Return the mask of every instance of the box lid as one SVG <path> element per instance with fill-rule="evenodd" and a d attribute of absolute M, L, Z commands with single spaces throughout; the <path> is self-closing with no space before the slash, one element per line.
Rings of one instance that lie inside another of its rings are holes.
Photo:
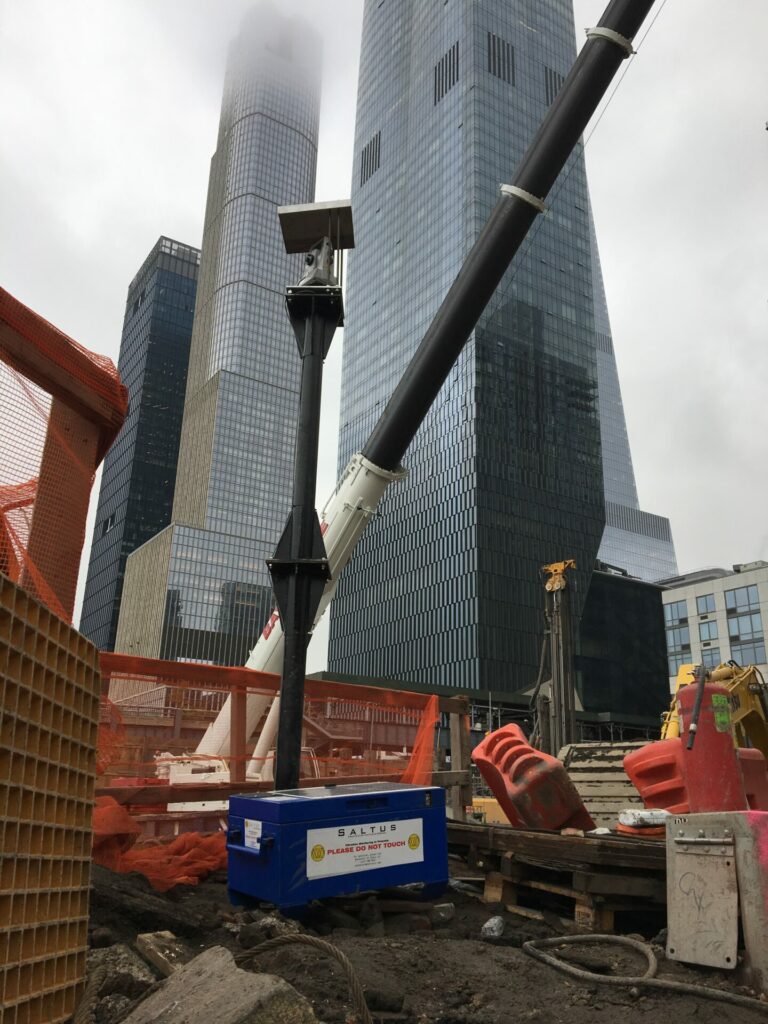
<path fill-rule="evenodd" d="M 353 818 L 357 815 L 386 814 L 408 811 L 420 812 L 429 808 L 445 806 L 445 792 L 443 788 L 381 782 L 373 782 L 335 786 L 313 787 L 271 792 L 266 794 L 239 794 L 229 797 L 229 814 L 257 820 L 281 823 Z"/>

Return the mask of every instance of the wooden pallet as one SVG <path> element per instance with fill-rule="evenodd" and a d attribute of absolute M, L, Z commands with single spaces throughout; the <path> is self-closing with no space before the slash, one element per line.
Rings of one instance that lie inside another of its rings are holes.
<path fill-rule="evenodd" d="M 449 847 L 463 855 L 470 872 L 482 871 L 485 877 L 483 898 L 487 902 L 501 902 L 511 911 L 522 916 L 554 923 L 564 931 L 613 932 L 617 913 L 632 912 L 645 915 L 651 910 L 663 911 L 666 898 L 666 859 L 664 842 L 625 836 L 586 836 L 514 829 L 510 827 L 448 823 Z"/>
<path fill-rule="evenodd" d="M 503 903 L 509 911 L 524 917 L 551 922 L 553 915 L 560 919 L 563 931 L 613 933 L 616 912 L 647 911 L 653 907 L 663 910 L 666 895 L 664 878 L 656 874 L 625 873 L 603 870 L 564 870 L 521 862 L 508 853 L 501 856 L 500 870 L 490 870 L 485 877 L 483 900 L 489 903 Z"/>

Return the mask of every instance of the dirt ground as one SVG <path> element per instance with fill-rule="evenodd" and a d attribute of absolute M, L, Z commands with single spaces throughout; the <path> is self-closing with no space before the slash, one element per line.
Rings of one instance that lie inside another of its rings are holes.
<path fill-rule="evenodd" d="M 597 1019 L 637 1024 L 669 1016 L 678 1024 L 749 1024 L 767 1019 L 768 1012 L 754 1011 L 696 997 L 590 984 L 566 976 L 530 957 L 519 948 L 525 940 L 555 935 L 549 926 L 508 913 L 502 906 L 487 905 L 465 892 L 450 890 L 436 903 L 451 904 L 455 910 L 426 914 L 417 903 L 404 906 L 402 893 L 387 893 L 365 899 L 332 901 L 318 908 L 300 924 L 301 930 L 323 937 L 347 954 L 363 985 L 374 1020 L 394 1024 L 508 1024 L 531 1021 L 547 1024 L 592 1024 Z M 177 887 L 145 911 L 131 905 L 120 915 L 110 897 L 105 901 L 103 880 L 93 893 L 92 942 L 100 947 L 117 941 L 132 946 L 137 932 L 188 927 L 184 940 L 194 951 L 220 944 L 238 953 L 252 944 L 254 931 L 262 938 L 296 927 L 267 907 L 244 912 L 228 905 L 225 877 L 217 875 L 195 888 Z M 251 969 L 281 976 L 311 1001 L 319 1022 L 344 1024 L 354 1020 L 348 986 L 339 965 L 313 949 L 292 945 L 254 956 Z M 645 969 L 641 957 L 608 945 L 563 952 L 573 964 L 604 974 L 639 974 Z M 653 947 L 660 961 L 659 977 L 746 993 L 727 972 L 690 968 L 664 960 L 662 948 Z M 97 1009 L 96 1024 L 115 1024 L 137 993 L 134 987 L 125 997 L 106 997 Z M 503 937 L 492 942 L 481 940 L 481 926 L 496 914 L 504 919 Z M 138 892 L 156 898 L 139 876 L 130 876 Z M 172 922 L 160 920 L 164 907 Z"/>

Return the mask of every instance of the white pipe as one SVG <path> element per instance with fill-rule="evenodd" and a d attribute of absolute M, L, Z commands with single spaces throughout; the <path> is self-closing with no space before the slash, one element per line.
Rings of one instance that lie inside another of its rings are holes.
<path fill-rule="evenodd" d="M 272 702 L 267 718 L 262 729 L 253 752 L 252 758 L 247 768 L 246 776 L 261 777 L 269 754 L 270 749 L 274 747 L 278 728 L 280 700 L 278 695 Z"/>
<path fill-rule="evenodd" d="M 333 598 L 341 573 L 348 563 L 358 541 L 390 483 L 405 476 L 405 470 L 387 471 L 370 462 L 360 452 L 352 457 L 345 469 L 335 490 L 323 509 L 320 519 L 331 575 L 321 599 L 314 624 L 318 623 Z M 283 633 L 278 613 L 275 609 L 245 666 L 263 672 L 282 673 Z M 208 728 L 197 749 L 198 754 L 226 757 L 230 752 L 230 701 L 229 697 L 215 720 Z M 246 697 L 246 738 L 251 737 L 271 698 L 256 694 Z M 257 757 L 255 750 L 249 769 L 254 768 Z M 277 722 L 277 710 L 273 720 Z"/>

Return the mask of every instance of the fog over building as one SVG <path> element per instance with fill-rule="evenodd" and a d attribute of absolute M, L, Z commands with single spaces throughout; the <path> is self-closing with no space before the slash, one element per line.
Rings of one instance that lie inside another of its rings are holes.
<path fill-rule="evenodd" d="M 302 20 L 282 17 L 277 6 L 264 1 L 247 16 L 229 52 L 216 153 L 212 158 L 172 524 L 129 558 L 116 649 L 146 656 L 236 664 L 244 662 L 271 611 L 271 587 L 265 561 L 273 552 L 289 510 L 300 369 L 293 336 L 284 307 L 285 287 L 300 277 L 301 257 L 286 255 L 276 212 L 279 205 L 311 202 L 314 198 L 320 89 L 320 40 Z"/>
<path fill-rule="evenodd" d="M 582 146 L 578 145 L 547 200 L 548 212 L 537 221 L 407 453 L 408 480 L 391 488 L 342 580 L 331 614 L 329 671 L 516 691 L 536 677 L 543 624 L 542 564 L 575 557 L 574 611 L 580 614 L 596 557 L 650 581 L 677 571 L 668 521 L 639 508 L 589 201 Z M 470 0 L 460 3 L 367 0 L 364 14 L 352 188 L 357 248 L 350 256 L 344 348 L 339 466 L 364 443 L 498 196 L 499 184 L 508 181 L 576 57 L 571 0 Z"/>

